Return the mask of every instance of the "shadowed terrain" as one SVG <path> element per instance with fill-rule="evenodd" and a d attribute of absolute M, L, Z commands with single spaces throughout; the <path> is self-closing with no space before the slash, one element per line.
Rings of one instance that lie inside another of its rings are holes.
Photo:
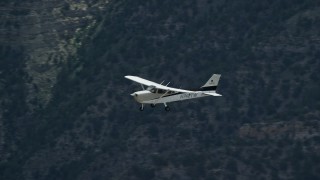
<path fill-rule="evenodd" d="M 315 1 L 309 0 L 303 1 L 269 0 L 263 1 L 209 0 L 159 1 L 91 0 L 75 2 L 66 0 L 20 2 L 16 0 L 0 2 L 0 58 L 0 179 L 7 179 L 143 179 L 147 180 L 192 179 L 206 180 L 225 179 L 319 179 L 320 157 L 320 123 L 320 77 L 318 72 L 320 68 L 320 33 L 320 5 Z M 140 86 L 124 78 L 125 75 L 136 75 L 159 83 L 165 80 L 175 87 L 181 88 L 200 87 L 214 73 L 222 74 L 217 92 L 223 97 L 207 98 L 169 104 L 172 110 L 166 113 L 162 105 L 139 112 L 139 106 L 129 94 L 140 89 Z"/>

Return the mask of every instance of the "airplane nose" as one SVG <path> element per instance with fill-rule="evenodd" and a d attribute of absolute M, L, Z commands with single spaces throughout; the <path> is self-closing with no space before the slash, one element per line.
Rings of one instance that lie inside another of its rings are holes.
<path fill-rule="evenodd" d="M 137 95 L 135 94 L 137 93 L 133 93 L 129 95 L 134 96 Z"/>

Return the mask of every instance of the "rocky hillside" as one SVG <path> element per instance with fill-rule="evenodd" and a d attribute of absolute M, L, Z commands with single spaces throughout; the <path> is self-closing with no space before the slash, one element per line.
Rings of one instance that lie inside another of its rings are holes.
<path fill-rule="evenodd" d="M 0 15 L 1 19 L 0 28 L 0 53 L 1 57 L 0 66 L 0 102 L 1 106 L 0 111 L 0 146 L 1 162 L 7 162 L 9 157 L 14 156 L 13 151 L 16 151 L 16 141 L 25 135 L 26 125 L 33 119 L 36 112 L 46 107 L 52 97 L 52 89 L 55 85 L 62 68 L 68 64 L 68 62 L 78 60 L 77 52 L 82 42 L 87 36 L 90 30 L 94 28 L 101 17 L 104 11 L 107 2 L 103 1 L 83 1 L 77 2 L 56 0 L 58 1 L 24 1 L 14 0 L 8 1 L 0 2 Z"/>
<path fill-rule="evenodd" d="M 108 1 L 91 0 L 74 2 L 65 0 L 20 2 L 16 0 L 1 3 L 0 15 L 2 19 L 0 33 L 1 48 L 0 75 L 0 179 L 197 179 L 319 179 L 320 157 L 320 136 L 319 132 L 320 102 L 319 50 L 320 46 L 320 4 L 313 0 L 299 1 L 273 0 L 264 1 L 202 0 L 169 1 L 165 0 L 139 1 L 112 0 Z M 217 91 L 224 97 L 202 99 L 170 104 L 172 111 L 166 113 L 161 104 L 153 109 L 147 107 L 143 113 L 138 110 L 139 105 L 128 95 L 141 87 L 123 78 L 126 74 L 137 75 L 158 82 L 171 81 L 172 86 L 185 88 L 201 86 L 214 72 L 223 74 Z"/>

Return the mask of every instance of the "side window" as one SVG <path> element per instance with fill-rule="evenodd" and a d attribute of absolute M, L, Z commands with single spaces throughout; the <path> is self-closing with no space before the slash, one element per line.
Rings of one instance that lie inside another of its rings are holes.
<path fill-rule="evenodd" d="M 164 90 L 160 89 L 158 89 L 158 93 L 161 94 L 165 93 L 164 92 Z"/>
<path fill-rule="evenodd" d="M 152 93 L 156 93 L 156 90 L 157 89 L 153 88 L 149 91 Z"/>

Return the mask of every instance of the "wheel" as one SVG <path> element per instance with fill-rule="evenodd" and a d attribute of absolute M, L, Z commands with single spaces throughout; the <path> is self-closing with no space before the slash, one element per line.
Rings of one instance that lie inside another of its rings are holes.
<path fill-rule="evenodd" d="M 170 110 L 169 106 L 166 106 L 165 109 L 166 111 L 170 111 Z"/>
<path fill-rule="evenodd" d="M 140 109 L 141 112 L 142 110 L 143 112 L 144 108 L 142 105 L 139 109 Z"/>
<path fill-rule="evenodd" d="M 153 109 L 156 105 L 154 104 L 150 104 L 150 105 Z"/>

